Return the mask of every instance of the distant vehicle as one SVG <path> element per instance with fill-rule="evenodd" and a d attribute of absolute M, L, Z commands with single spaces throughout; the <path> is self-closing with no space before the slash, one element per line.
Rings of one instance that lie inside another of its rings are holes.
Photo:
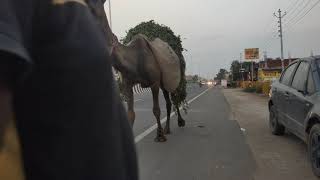
<path fill-rule="evenodd" d="M 204 83 L 201 81 L 199 81 L 199 87 L 201 88 L 202 87 Z"/>
<path fill-rule="evenodd" d="M 207 81 L 207 85 L 210 86 L 214 85 L 213 84 L 213 82 L 211 81 Z"/>
<path fill-rule="evenodd" d="M 310 160 L 313 172 L 316 176 L 320 177 L 320 56 L 301 59 L 289 65 L 283 73 L 282 72 L 281 78 L 273 83 L 270 91 L 269 110 L 270 113 L 269 118 L 270 129 L 274 135 L 283 135 L 286 129 L 296 135 L 307 143 L 308 151 L 308 156 Z"/>
<path fill-rule="evenodd" d="M 225 88 L 227 88 L 227 84 L 228 84 L 227 80 L 221 80 L 221 86 Z"/>

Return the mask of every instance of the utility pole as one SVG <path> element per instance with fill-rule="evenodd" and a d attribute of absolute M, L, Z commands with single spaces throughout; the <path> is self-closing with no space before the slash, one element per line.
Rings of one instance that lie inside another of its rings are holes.
<path fill-rule="evenodd" d="M 265 51 L 263 52 L 264 56 L 263 57 L 263 61 L 267 61 L 268 56 L 267 53 L 268 55 L 267 51 Z"/>
<path fill-rule="evenodd" d="M 112 27 L 112 17 L 111 4 L 111 0 L 109 0 L 109 14 L 110 22 L 110 26 L 111 32 L 113 30 Z"/>
<path fill-rule="evenodd" d="M 283 15 L 281 9 L 278 10 L 278 14 L 277 16 L 275 12 L 274 15 L 274 16 L 279 19 L 278 24 L 279 22 L 279 33 L 281 34 L 279 34 L 281 46 L 281 56 L 282 72 L 284 69 L 284 55 L 282 54 L 284 54 L 283 50 L 284 52 L 283 43 L 283 35 L 282 20 L 286 15 L 287 14 L 286 11 Z"/>
<path fill-rule="evenodd" d="M 240 62 L 240 67 L 241 77 L 242 81 L 244 81 L 243 70 L 242 57 L 242 53 L 240 53 L 240 60 L 239 58 Z"/>
<path fill-rule="evenodd" d="M 251 60 L 251 74 L 252 72 L 251 76 L 251 80 L 253 83 L 254 79 L 254 62 L 255 61 Z"/>

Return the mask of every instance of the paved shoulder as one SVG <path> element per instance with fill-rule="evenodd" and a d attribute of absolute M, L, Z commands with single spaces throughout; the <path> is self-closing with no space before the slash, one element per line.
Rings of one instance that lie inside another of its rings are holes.
<path fill-rule="evenodd" d="M 190 105 L 190 111 L 186 118 L 187 122 L 187 127 L 181 129 L 177 127 L 174 117 L 172 121 L 172 135 L 168 136 L 168 141 L 165 143 L 155 143 L 153 140 L 155 136 L 155 132 L 150 134 L 137 144 L 137 148 L 138 152 L 140 169 L 140 178 L 143 180 L 176 180 L 180 179 L 189 180 L 199 179 L 204 180 L 210 179 L 229 180 L 251 180 L 255 169 L 255 163 L 253 159 L 249 148 L 246 143 L 242 133 L 237 122 L 228 119 L 230 110 L 223 95 L 219 89 L 212 89 L 200 97 Z"/>
<path fill-rule="evenodd" d="M 257 163 L 257 170 L 255 176 L 255 180 L 267 180 L 271 179 L 276 180 L 288 179 L 293 180 L 313 180 L 317 179 L 312 173 L 307 156 L 306 145 L 300 140 L 291 134 L 287 134 L 281 137 L 272 135 L 269 129 L 268 120 L 268 98 L 255 94 L 245 93 L 238 89 L 229 89 L 224 90 L 224 94 L 231 106 L 234 116 L 242 127 L 246 130 L 245 133 L 248 143 L 251 148 Z"/>

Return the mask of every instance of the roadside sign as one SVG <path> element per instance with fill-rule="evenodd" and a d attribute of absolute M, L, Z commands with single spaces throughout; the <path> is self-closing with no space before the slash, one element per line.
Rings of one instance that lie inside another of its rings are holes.
<path fill-rule="evenodd" d="M 259 56 L 259 48 L 248 48 L 250 49 L 245 49 L 245 59 L 248 60 L 252 60 L 261 58 Z"/>

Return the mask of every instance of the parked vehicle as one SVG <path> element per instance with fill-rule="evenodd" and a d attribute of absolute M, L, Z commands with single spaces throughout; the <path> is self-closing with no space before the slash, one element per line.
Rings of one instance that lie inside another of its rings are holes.
<path fill-rule="evenodd" d="M 308 154 L 314 174 L 320 177 L 320 56 L 305 58 L 296 61 L 289 65 L 284 71 L 281 76 L 281 78 L 273 83 L 270 92 L 269 109 L 270 115 L 269 120 L 270 128 L 273 134 L 278 135 L 283 135 L 286 129 L 306 142 L 308 147 Z"/>
<path fill-rule="evenodd" d="M 225 88 L 227 88 L 227 80 L 221 80 L 221 86 Z"/>

